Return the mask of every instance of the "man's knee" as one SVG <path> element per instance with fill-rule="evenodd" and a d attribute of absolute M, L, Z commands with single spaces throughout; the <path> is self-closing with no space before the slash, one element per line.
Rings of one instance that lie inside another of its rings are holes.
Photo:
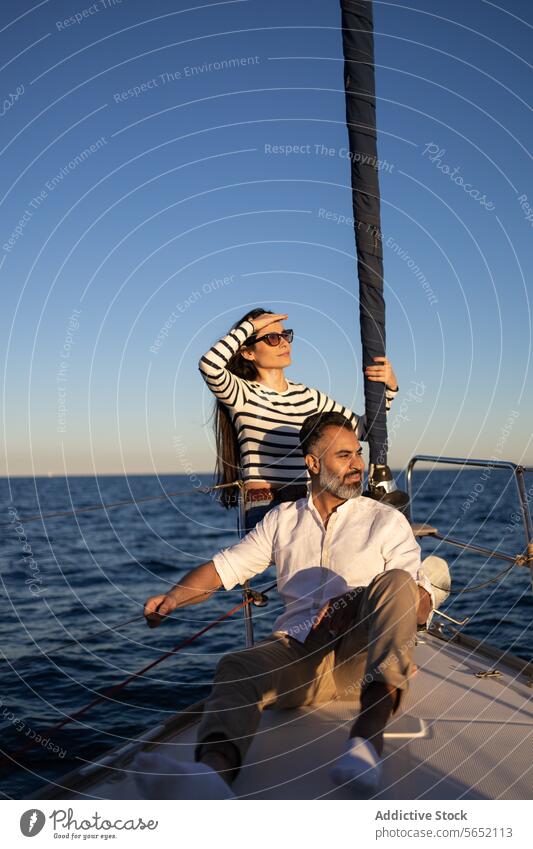
<path fill-rule="evenodd" d="M 386 586 L 390 593 L 395 597 L 404 597 L 407 599 L 411 598 L 415 603 L 418 596 L 418 589 L 416 583 L 406 570 L 400 569 L 390 569 L 380 574 L 375 580 Z"/>
<path fill-rule="evenodd" d="M 215 676 L 215 680 L 223 680 L 228 683 L 232 682 L 237 683 L 243 680 L 247 680 L 264 676 L 272 671 L 272 662 L 259 644 L 252 648 L 228 653 L 221 658 L 217 666 Z"/>
<path fill-rule="evenodd" d="M 224 655 L 219 661 L 216 668 L 216 678 L 221 678 L 226 681 L 231 680 L 238 680 L 247 672 L 246 652 L 236 651 Z"/>

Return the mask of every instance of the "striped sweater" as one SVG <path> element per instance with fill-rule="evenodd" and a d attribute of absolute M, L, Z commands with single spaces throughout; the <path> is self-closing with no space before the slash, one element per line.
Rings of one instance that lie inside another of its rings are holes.
<path fill-rule="evenodd" d="M 280 393 L 260 383 L 243 379 L 229 372 L 226 365 L 240 347 L 254 332 L 252 321 L 246 320 L 220 340 L 200 359 L 199 369 L 209 389 L 229 410 L 236 431 L 240 453 L 243 480 L 281 484 L 290 482 L 307 483 L 309 477 L 299 445 L 299 431 L 306 417 L 317 412 L 340 412 L 351 422 L 359 439 L 365 439 L 365 416 L 359 416 L 314 388 L 287 379 L 287 389 Z M 397 391 L 387 390 L 387 411 Z"/>

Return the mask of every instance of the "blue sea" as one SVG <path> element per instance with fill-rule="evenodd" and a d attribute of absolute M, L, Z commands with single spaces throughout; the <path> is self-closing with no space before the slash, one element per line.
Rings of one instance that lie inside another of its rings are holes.
<path fill-rule="evenodd" d="M 187 476 L 103 476 L 0 479 L 0 567 L 2 582 L 0 723 L 2 751 L 13 752 L 40 733 L 43 739 L 11 765 L 0 765 L 0 790 L 5 798 L 24 798 L 44 783 L 97 758 L 105 750 L 141 736 L 144 731 L 206 695 L 214 668 L 221 654 L 244 645 L 242 611 L 222 623 L 183 651 L 172 656 L 48 740 L 44 731 L 93 700 L 99 693 L 135 673 L 240 601 L 240 592 L 220 593 L 204 604 L 180 610 L 160 628 L 149 631 L 141 617 L 145 598 L 166 591 L 189 569 L 237 540 L 235 510 L 227 511 L 210 495 L 198 493 Z M 509 472 L 477 470 L 417 471 L 414 476 L 413 521 L 426 521 L 452 536 L 491 549 L 514 554 L 525 550 L 515 485 Z M 510 565 L 426 539 L 422 541 L 423 552 L 446 556 L 452 572 L 454 593 L 443 608 L 455 618 L 471 617 L 463 631 L 529 660 L 533 652 L 533 599 L 529 569 L 515 567 L 486 587 L 475 589 Z M 275 590 L 267 607 L 253 610 L 257 638 L 267 635 L 280 607 Z M 158 496 L 158 500 L 31 521 L 29 517 Z M 272 582 L 271 570 L 255 582 L 259 588 Z M 116 632 L 108 629 L 135 616 L 140 618 Z M 529 496 L 533 495 L 533 478 L 526 480 Z M 202 485 L 211 485 L 210 476 L 203 477 Z"/>

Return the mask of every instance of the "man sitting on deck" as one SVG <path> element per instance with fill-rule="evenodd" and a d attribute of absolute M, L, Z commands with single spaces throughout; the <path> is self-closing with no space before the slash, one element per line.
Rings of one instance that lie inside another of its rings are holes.
<path fill-rule="evenodd" d="M 362 449 L 349 421 L 340 413 L 317 413 L 306 419 L 300 432 L 300 442 L 311 479 L 310 496 L 274 507 L 242 540 L 191 571 L 168 594 L 149 598 L 144 610 L 149 627 L 155 627 L 180 604 L 198 603 L 220 587 L 230 590 L 276 564 L 278 589 L 285 607 L 268 638 L 247 649 L 228 654 L 220 660 L 198 730 L 195 765 L 186 780 L 197 782 L 198 798 L 216 797 L 218 784 L 223 796 L 238 773 L 259 724 L 262 708 L 271 704 L 284 708 L 348 697 L 360 689 L 361 710 L 349 734 L 344 753 L 331 769 L 332 782 L 372 794 L 379 788 L 384 731 L 390 716 L 399 710 L 408 688 L 417 624 L 425 623 L 432 609 L 431 584 L 420 570 L 420 551 L 407 520 L 397 510 L 361 495 L 364 464 Z"/>

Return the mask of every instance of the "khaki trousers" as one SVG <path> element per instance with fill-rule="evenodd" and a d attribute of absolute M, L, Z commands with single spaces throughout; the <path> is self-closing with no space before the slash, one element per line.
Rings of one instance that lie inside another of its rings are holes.
<path fill-rule="evenodd" d="M 238 752 L 239 760 L 236 769 L 242 763 L 259 724 L 262 710 L 266 707 L 288 708 L 340 699 L 355 699 L 370 682 L 383 682 L 398 688 L 400 694 L 394 712 L 399 709 L 407 690 L 416 638 L 416 615 L 418 603 L 418 587 L 406 570 L 394 569 L 379 574 L 368 586 L 360 589 L 353 623 L 341 637 L 332 638 L 327 618 L 302 643 L 290 636 L 277 632 L 248 649 L 231 653 L 223 657 L 217 667 L 212 690 L 206 702 L 198 733 L 197 758 L 208 748 L 218 749 L 229 741 Z"/>

